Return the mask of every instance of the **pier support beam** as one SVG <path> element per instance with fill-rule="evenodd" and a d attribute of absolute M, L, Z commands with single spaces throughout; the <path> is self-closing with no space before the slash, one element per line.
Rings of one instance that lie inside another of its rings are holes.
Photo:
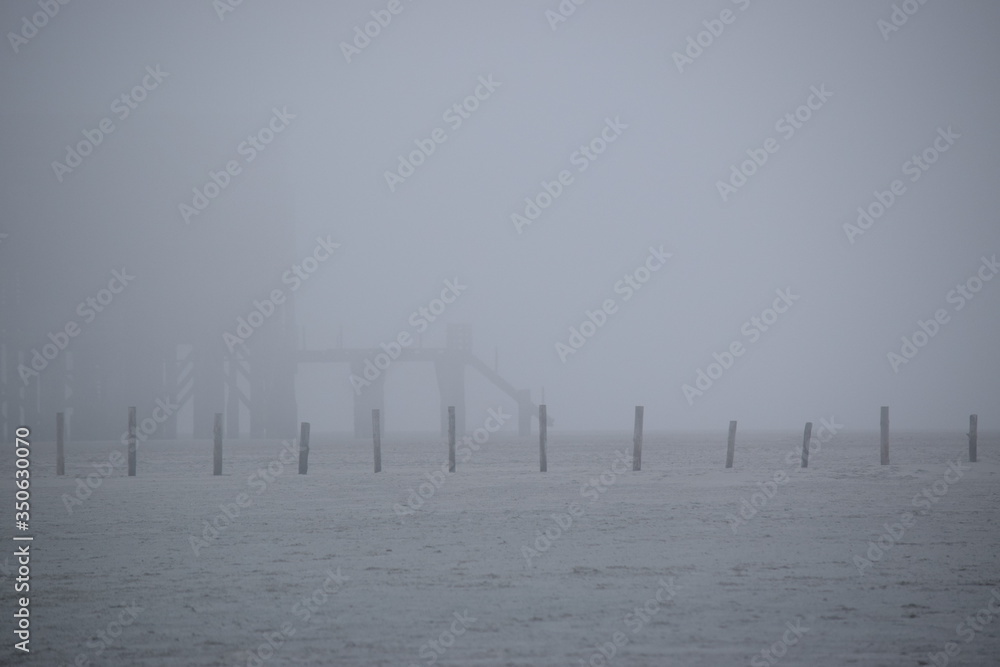
<path fill-rule="evenodd" d="M 441 361 L 435 361 L 435 367 L 440 397 L 440 427 L 442 436 L 449 434 L 449 419 L 448 408 L 453 405 L 455 416 L 455 427 L 458 438 L 466 434 L 465 374 L 465 360 L 456 354 Z"/>
<path fill-rule="evenodd" d="M 518 414 L 518 432 L 520 437 L 530 437 L 531 433 L 531 422 L 533 410 L 530 394 L 530 390 L 520 390 L 517 392 Z"/>
<path fill-rule="evenodd" d="M 381 374 L 367 386 L 361 388 L 360 393 L 352 391 L 353 395 L 353 407 L 354 437 L 369 439 L 373 437 L 373 422 L 372 418 L 373 410 L 378 410 L 381 431 L 384 431 L 384 388 L 385 372 Z M 362 360 L 351 361 L 351 372 L 355 377 L 364 378 L 364 364 Z"/>
<path fill-rule="evenodd" d="M 194 403 L 193 426 L 195 438 L 209 439 L 213 437 L 215 413 L 224 412 L 225 399 L 225 379 L 222 350 L 219 345 L 203 342 L 196 346 L 194 352 Z"/>

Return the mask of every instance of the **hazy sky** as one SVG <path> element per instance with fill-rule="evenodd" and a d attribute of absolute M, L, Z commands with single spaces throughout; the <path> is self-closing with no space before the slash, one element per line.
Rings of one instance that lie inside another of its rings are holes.
<path fill-rule="evenodd" d="M 70 2 L 33 34 L 22 20 L 42 10 L 31 0 L 0 5 L 2 138 L 0 258 L 30 275 L 35 340 L 61 324 L 123 264 L 135 268 L 136 286 L 92 337 L 182 316 L 196 274 L 219 314 L 188 326 L 218 336 L 274 288 L 291 289 L 267 257 L 254 256 L 262 238 L 274 239 L 275 256 L 300 262 L 327 236 L 340 246 L 295 293 L 295 313 L 309 348 L 332 347 L 341 328 L 347 346 L 372 347 L 415 329 L 409 317 L 455 279 L 467 287 L 423 335 L 425 345 L 443 344 L 447 322 L 472 324 L 476 353 L 492 365 L 496 347 L 502 376 L 545 397 L 558 428 L 629 428 L 634 404 L 645 404 L 647 428 L 724 428 L 731 418 L 748 427 L 794 428 L 832 415 L 849 428 L 877 428 L 880 405 L 891 405 L 895 428 L 963 429 L 971 412 L 990 430 L 1000 401 L 1000 279 L 985 282 L 971 300 L 950 291 L 1000 270 L 982 263 L 1000 254 L 998 90 L 1000 6 L 991 0 L 909 3 L 893 24 L 893 2 L 631 1 L 589 0 L 555 24 L 559 1 L 246 1 L 219 16 L 221 2 Z M 320 428 L 349 428 L 351 391 L 346 367 L 301 367 L 298 379 L 299 416 Z M 389 368 L 389 428 L 436 429 L 436 387 L 430 366 Z M 188 225 L 179 208 L 232 160 L 240 171 Z M 556 347 L 609 299 L 615 301 L 604 325 L 564 362 Z M 69 174 L 52 168 L 105 117 L 115 129 Z M 468 425 L 476 426 L 487 406 L 512 403 L 470 372 Z M 700 396 L 684 390 L 737 340 L 744 351 Z M 888 357 L 941 308 L 941 324 L 924 324 L 935 336 L 895 370 Z M 646 264 L 651 247 L 670 256 L 635 294 L 615 285 Z M 386 183 L 417 142 L 435 149 L 402 182 Z M 528 225 L 511 222 L 546 188 L 561 193 Z M 389 15 L 392 20 L 348 59 L 344 51 L 366 24 Z M 864 231 L 844 230 L 880 197 L 892 205 Z M 744 184 L 723 194 L 718 186 L 755 155 Z M 242 143 L 269 125 L 282 128 L 261 151 Z M 148 88 L 132 110 L 113 102 L 145 79 Z M 253 285 L 229 283 L 236 269 L 260 263 Z M 779 297 L 787 295 L 767 331 L 754 323 Z M 179 280 L 141 285 L 143 265 Z M 934 164 L 913 164 L 928 149 Z"/>

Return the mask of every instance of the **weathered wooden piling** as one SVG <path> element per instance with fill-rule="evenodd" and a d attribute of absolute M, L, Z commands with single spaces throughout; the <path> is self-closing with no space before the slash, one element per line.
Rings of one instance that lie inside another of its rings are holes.
<path fill-rule="evenodd" d="M 128 476 L 136 476 L 136 459 L 137 455 L 136 448 L 136 407 L 130 406 L 128 409 L 128 431 L 127 460 Z"/>
<path fill-rule="evenodd" d="M 977 462 L 977 441 L 978 421 L 978 417 L 975 413 L 970 416 L 970 422 L 968 435 L 969 443 L 969 458 L 970 462 Z"/>
<path fill-rule="evenodd" d="M 539 452 L 540 472 L 547 472 L 547 454 L 546 450 L 547 440 L 547 407 L 544 403 L 539 406 Z"/>
<path fill-rule="evenodd" d="M 379 409 L 372 409 L 373 431 L 374 459 L 374 472 L 381 472 L 381 446 L 380 423 Z"/>
<path fill-rule="evenodd" d="M 641 471 L 641 466 L 642 445 L 643 433 L 643 422 L 644 406 L 635 406 L 634 438 L 633 439 L 633 471 Z"/>
<path fill-rule="evenodd" d="M 307 474 L 309 449 L 310 426 L 310 422 L 301 422 L 300 428 L 299 447 L 299 458 L 298 473 L 303 475 Z"/>
<path fill-rule="evenodd" d="M 65 474 L 64 455 L 64 413 L 60 412 L 56 414 L 56 438 L 57 452 L 56 473 L 59 477 Z"/>
<path fill-rule="evenodd" d="M 213 450 L 213 476 L 222 476 L 222 448 L 223 426 L 223 413 L 215 413 L 213 436 L 214 441 Z"/>
<path fill-rule="evenodd" d="M 880 424 L 881 431 L 880 446 L 880 461 L 881 465 L 889 465 L 889 406 L 882 406 Z"/>
<path fill-rule="evenodd" d="M 448 454 L 449 472 L 454 473 L 456 470 L 456 429 L 455 406 L 448 406 Z"/>
<path fill-rule="evenodd" d="M 807 422 L 804 431 L 802 452 L 801 459 L 801 468 L 808 468 L 809 446 L 811 440 L 812 426 L 813 426 L 812 422 Z"/>
<path fill-rule="evenodd" d="M 729 422 L 729 430 L 727 448 L 726 462 L 725 466 L 727 469 L 733 467 L 735 451 L 735 439 L 737 427 L 737 421 L 734 420 Z"/>

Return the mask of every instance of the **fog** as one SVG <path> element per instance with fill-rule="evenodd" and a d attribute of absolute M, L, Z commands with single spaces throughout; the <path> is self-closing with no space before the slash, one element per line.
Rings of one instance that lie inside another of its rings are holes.
<path fill-rule="evenodd" d="M 894 429 L 960 430 L 972 412 L 991 430 L 990 409 L 1000 404 L 1000 281 L 992 281 L 1000 238 L 997 216 L 1000 136 L 997 129 L 1000 5 L 987 0 L 927 4 L 896 26 L 887 2 L 569 2 L 525 2 L 203 2 L 70 2 L 33 32 L 22 21 L 39 10 L 35 1 L 4 2 L 0 17 L 7 38 L 0 72 L 3 218 L 0 224 L 0 329 L 5 349 L 5 401 L 49 424 L 56 407 L 84 410 L 95 390 L 72 385 L 90 367 L 106 392 L 93 405 L 115 425 L 103 439 L 117 439 L 126 405 L 150 406 L 164 394 L 158 365 L 181 344 L 228 353 L 239 322 L 277 290 L 283 297 L 252 341 L 279 349 L 372 348 L 407 334 L 424 347 L 444 347 L 449 324 L 470 326 L 473 354 L 537 403 L 545 401 L 558 429 L 629 429 L 633 405 L 645 405 L 646 429 L 724 429 L 732 418 L 749 428 L 793 428 L 831 416 L 850 429 L 877 428 L 880 405 L 892 406 Z M 315 430 L 350 430 L 354 390 L 346 364 L 298 363 L 292 392 L 275 383 Z M 386 429 L 436 431 L 440 400 L 433 365 L 398 361 L 386 369 Z M 514 403 L 480 375 L 468 370 L 468 426 L 477 425 L 488 408 Z M 80 328 L 52 365 L 24 379 L 18 369 L 72 321 Z M 84 303 L 107 287 L 114 298 L 89 320 Z M 440 315 L 414 317 L 448 289 Z M 365 24 L 387 16 L 392 20 L 364 39 Z M 859 207 L 882 214 L 859 222 Z M 294 273 L 311 256 L 313 273 Z"/>

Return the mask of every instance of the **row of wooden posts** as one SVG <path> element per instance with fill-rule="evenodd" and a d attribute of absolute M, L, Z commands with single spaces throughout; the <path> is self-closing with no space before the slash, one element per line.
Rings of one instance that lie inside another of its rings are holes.
<path fill-rule="evenodd" d="M 641 471 L 644 406 L 635 406 L 633 446 L 633 471 Z M 128 476 L 136 476 L 137 449 L 136 444 L 136 407 L 128 407 Z M 223 413 L 215 413 L 213 436 L 213 475 L 222 475 Z M 543 403 L 539 408 L 539 472 L 547 472 L 547 407 Z M 300 426 L 298 474 L 307 474 L 311 423 L 303 421 Z M 449 472 L 456 472 L 456 435 L 455 408 L 451 405 L 448 409 L 448 462 Z M 880 465 L 889 465 L 889 407 L 882 406 L 881 412 Z M 56 475 L 65 475 L 64 442 L 64 412 L 56 414 L 57 454 Z M 372 409 L 373 426 L 374 472 L 381 472 L 381 438 L 379 409 Z M 969 462 L 977 462 L 977 443 L 978 417 L 974 413 L 970 418 L 968 437 L 969 443 Z M 732 468 L 734 463 L 737 422 L 730 420 L 725 467 Z M 804 429 L 801 459 L 801 468 L 807 468 L 813 422 L 807 422 Z"/>

